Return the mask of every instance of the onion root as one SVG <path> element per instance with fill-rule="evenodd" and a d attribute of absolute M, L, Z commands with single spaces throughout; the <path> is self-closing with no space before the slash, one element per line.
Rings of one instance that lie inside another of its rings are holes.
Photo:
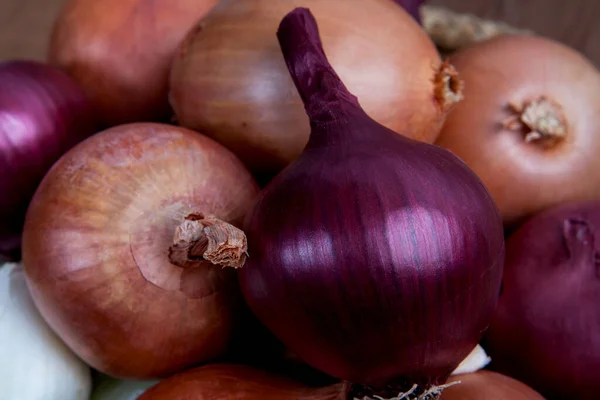
<path fill-rule="evenodd" d="M 361 399 L 354 399 L 357 400 L 434 400 L 438 399 L 443 391 L 447 388 L 462 383 L 459 381 L 455 381 L 442 385 L 433 385 L 426 390 L 420 392 L 418 384 L 414 384 L 408 391 L 400 393 L 395 397 L 387 399 L 383 397 L 376 395 L 372 397 L 365 396 Z"/>
<path fill-rule="evenodd" d="M 247 240 L 244 232 L 232 225 L 213 216 L 205 216 L 201 214 L 190 214 L 185 219 L 176 229 L 174 236 L 173 244 L 169 250 L 169 256 L 170 262 L 183 268 L 196 267 L 207 262 L 225 267 L 241 268 L 244 264 L 247 254 Z"/>
<path fill-rule="evenodd" d="M 556 102 L 543 95 L 538 98 L 533 100 L 526 101 L 521 104 L 512 101 L 508 105 L 509 109 L 516 114 L 504 121 L 503 126 L 508 129 L 515 130 L 519 130 L 526 128 L 528 131 L 524 138 L 527 143 L 543 140 L 550 140 L 554 141 L 562 139 L 567 136 L 567 121 L 562 106 Z"/>
<path fill-rule="evenodd" d="M 464 83 L 460 78 L 456 69 L 446 60 L 441 65 L 434 78 L 434 96 L 440 108 L 444 113 L 450 110 L 452 106 L 463 99 L 463 93 Z"/>

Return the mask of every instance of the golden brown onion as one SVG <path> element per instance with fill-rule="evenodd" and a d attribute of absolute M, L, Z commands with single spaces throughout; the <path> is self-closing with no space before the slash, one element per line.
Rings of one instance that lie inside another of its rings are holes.
<path fill-rule="evenodd" d="M 514 379 L 494 372 L 481 370 L 475 373 L 457 375 L 450 378 L 448 383 L 459 381 L 462 382 L 447 388 L 443 391 L 440 400 L 545 400 L 542 396 L 526 385 Z"/>
<path fill-rule="evenodd" d="M 287 71 L 275 34 L 279 21 L 297 5 L 307 6 L 319 21 L 325 50 L 333 66 L 370 116 L 387 127 L 399 132 L 412 132 L 413 138 L 431 143 L 438 134 L 447 109 L 456 98 L 447 85 L 458 91 L 456 79 L 449 83 L 451 68 L 445 64 L 444 73 L 439 73 L 441 61 L 434 45 L 414 19 L 391 0 L 301 0 L 223 0 L 187 37 L 179 54 L 175 59 L 171 75 L 170 100 L 181 125 L 203 132 L 229 147 L 255 172 L 272 175 L 298 157 L 308 140 L 310 128 L 301 100 Z"/>
<path fill-rule="evenodd" d="M 69 0 L 65 4 L 55 25 L 51 40 L 49 59 L 51 63 L 64 69 L 77 80 L 94 103 L 107 126 L 130 122 L 167 120 L 171 113 L 168 101 L 168 74 L 173 56 L 177 48 L 187 32 L 218 0 Z"/>
<path fill-rule="evenodd" d="M 504 36 L 476 44 L 457 53 L 449 58 L 465 82 L 464 99 L 449 114 L 437 144 L 449 149 L 466 162 L 480 177 L 494 198 L 507 225 L 514 225 L 528 216 L 551 206 L 572 201 L 600 199 L 600 75 L 593 65 L 580 54 L 563 45 L 544 38 L 528 36 Z"/>
<path fill-rule="evenodd" d="M 321 388 L 312 388 L 290 379 L 262 370 L 242 365 L 224 364 L 213 364 L 185 371 L 160 382 L 140 396 L 138 400 L 298 400 L 345 400 L 346 385 L 339 383 Z"/>
<path fill-rule="evenodd" d="M 176 230 L 187 216 L 200 213 L 236 223 L 243 217 L 258 191 L 257 186 L 241 162 L 230 152 L 209 138 L 183 128 L 159 124 L 144 123 L 124 125 L 104 131 L 83 142 L 60 159 L 45 177 L 34 196 L 27 214 L 23 240 L 23 260 L 28 281 L 35 302 L 45 319 L 70 348 L 91 366 L 107 374 L 119 377 L 140 378 L 162 377 L 220 355 L 225 351 L 232 337 L 241 303 L 234 269 L 214 265 L 200 259 L 180 267 L 171 262 L 177 259 L 169 254 Z"/>

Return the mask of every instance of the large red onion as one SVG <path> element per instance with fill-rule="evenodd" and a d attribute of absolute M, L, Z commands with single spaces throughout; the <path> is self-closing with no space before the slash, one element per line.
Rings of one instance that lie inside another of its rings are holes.
<path fill-rule="evenodd" d="M 472 350 L 487 327 L 500 290 L 504 244 L 501 218 L 495 205 L 481 182 L 463 162 L 444 149 L 409 139 L 378 124 L 362 110 L 356 98 L 350 94 L 328 62 L 321 44 L 315 20 L 307 9 L 296 9 L 282 20 L 278 33 L 284 56 L 311 121 L 312 131 L 307 147 L 301 156 L 267 186 L 247 216 L 245 227 L 249 245 L 249 259 L 240 272 L 240 280 L 245 299 L 258 317 L 295 353 L 309 364 L 335 377 L 360 384 L 353 386 L 351 393 L 359 398 L 377 393 L 394 396 L 416 383 L 424 390 L 441 383 Z"/>
<path fill-rule="evenodd" d="M 90 105 L 82 91 L 72 79 L 61 71 L 34 61 L 9 61 L 0 64 L 0 256 L 12 254 L 19 248 L 21 230 L 26 209 L 37 186 L 52 164 L 65 152 L 74 145 L 94 132 L 96 127 Z"/>
<path fill-rule="evenodd" d="M 162 377 L 223 354 L 238 328 L 241 299 L 234 269 L 220 266 L 236 266 L 244 257 L 245 237 L 232 226 L 216 219 L 239 223 L 259 189 L 240 161 L 224 147 L 198 133 L 174 126 L 144 123 L 124 125 L 104 131 L 81 143 L 61 158 L 44 178 L 31 202 L 27 215 L 23 237 L 23 262 L 32 296 L 42 315 L 67 345 L 91 366 L 111 376 L 137 378 Z"/>
<path fill-rule="evenodd" d="M 486 348 L 492 359 L 491 367 L 528 384 L 550 399 L 567 399 L 590 400 L 600 398 L 600 272 L 598 252 L 600 248 L 600 201 L 564 205 L 539 214 L 530 219 L 507 239 L 507 252 L 502 294 L 499 300 L 498 308 L 484 342 Z"/>

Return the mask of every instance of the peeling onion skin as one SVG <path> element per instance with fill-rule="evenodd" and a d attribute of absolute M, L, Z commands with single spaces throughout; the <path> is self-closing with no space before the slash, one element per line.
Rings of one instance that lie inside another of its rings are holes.
<path fill-rule="evenodd" d="M 297 356 L 311 366 L 339 379 L 366 386 L 369 392 L 387 397 L 389 388 L 397 394 L 418 382 L 424 390 L 430 385 L 441 384 L 476 345 L 487 327 L 499 293 L 502 273 L 504 244 L 502 224 L 497 208 L 481 182 L 465 164 L 444 149 L 407 138 L 387 129 L 369 117 L 339 79 L 321 48 L 315 21 L 304 8 L 293 10 L 283 19 L 278 32 L 283 52 L 311 120 L 312 132 L 305 151 L 264 189 L 245 219 L 244 230 L 247 234 L 250 258 L 239 272 L 241 288 L 247 303 L 262 322 Z"/>
<path fill-rule="evenodd" d="M 196 368 L 181 373 L 164 380 L 148 390 L 137 400 L 292 400 L 347 400 L 344 394 L 344 384 L 336 384 L 322 388 L 310 388 L 290 379 L 257 369 L 242 365 L 222 364 L 215 364 Z"/>
<path fill-rule="evenodd" d="M 436 144 L 451 150 L 466 162 L 483 181 L 497 203 L 507 227 L 512 227 L 522 222 L 527 217 L 549 207 L 573 201 L 600 200 L 600 117 L 600 72 L 578 52 L 563 45 L 541 37 L 509 35 L 485 41 L 459 51 L 450 57 L 450 62 L 455 66 L 464 82 L 464 100 L 458 103 L 449 114 Z M 503 124 L 518 114 L 509 109 L 509 103 L 519 104 L 545 96 L 561 106 L 566 122 L 566 135 L 556 140 L 539 140 L 526 143 L 525 138 L 528 131 L 523 124 L 517 124 L 511 129 L 505 128 Z"/>
<path fill-rule="evenodd" d="M 78 81 L 93 102 L 106 127 L 130 122 L 147 121 L 168 122 L 172 115 L 168 100 L 168 77 L 173 56 L 188 30 L 216 4 L 218 0 L 67 0 L 64 5 L 55 23 L 51 37 L 48 60 L 53 65 L 62 68 Z"/>
<path fill-rule="evenodd" d="M 507 252 L 502 293 L 494 318 L 482 344 L 492 359 L 490 368 L 518 379 L 534 388 L 549 399 L 576 400 L 597 400 L 600 392 L 600 306 L 600 274 L 598 252 L 600 248 L 600 202 L 585 202 L 566 205 L 550 209 L 530 219 L 507 239 Z"/>
<path fill-rule="evenodd" d="M 289 76 L 274 34 L 280 21 L 299 2 L 288 0 L 222 0 L 188 35 L 179 54 L 174 61 L 171 73 L 170 100 L 180 124 L 213 137 L 237 154 L 255 174 L 271 177 L 299 156 L 308 140 L 310 127 L 300 99 Z M 436 85 L 434 77 L 442 62 L 434 44 L 411 16 L 391 0 L 302 0 L 302 5 L 310 8 L 321 22 L 324 45 L 332 64 L 351 90 L 359 96 L 368 114 L 387 127 L 428 143 L 433 142 L 439 133 L 445 115 L 434 95 Z"/>
<path fill-rule="evenodd" d="M 258 186 L 240 161 L 230 152 L 209 138 L 183 128 L 153 123 L 139 123 L 110 128 L 81 143 L 57 162 L 38 188 L 27 214 L 24 234 L 23 257 L 26 275 L 35 302 L 44 318 L 70 348 L 89 364 L 102 372 L 115 377 L 143 379 L 164 377 L 222 354 L 227 348 L 236 326 L 241 299 L 234 269 L 210 265 L 186 270 L 169 263 L 168 252 L 176 227 L 191 212 L 203 212 L 238 224 L 258 193 Z"/>
<path fill-rule="evenodd" d="M 477 372 L 468 374 L 463 374 L 451 377 L 447 382 L 455 382 L 460 381 L 461 383 L 452 386 L 444 390 L 439 400 L 545 400 L 542 396 L 526 385 L 512 378 L 490 371 L 481 370 Z"/>

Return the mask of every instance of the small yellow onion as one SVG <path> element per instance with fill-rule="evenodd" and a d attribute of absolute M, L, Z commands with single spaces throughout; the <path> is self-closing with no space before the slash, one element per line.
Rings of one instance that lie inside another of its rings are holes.
<path fill-rule="evenodd" d="M 170 100 L 180 124 L 207 134 L 228 147 L 255 173 L 272 175 L 298 157 L 308 140 L 310 128 L 301 100 L 295 89 L 280 51 L 275 33 L 283 16 L 297 6 L 308 7 L 319 21 L 325 50 L 333 66 L 370 116 L 387 127 L 401 133 L 410 132 L 412 138 L 431 143 L 437 136 L 449 107 L 459 96 L 451 89 L 458 90 L 459 85 L 450 66 L 443 64 L 433 43 L 419 25 L 401 6 L 390 0 L 223 0 L 190 32 L 174 62 L 171 73 Z"/>

